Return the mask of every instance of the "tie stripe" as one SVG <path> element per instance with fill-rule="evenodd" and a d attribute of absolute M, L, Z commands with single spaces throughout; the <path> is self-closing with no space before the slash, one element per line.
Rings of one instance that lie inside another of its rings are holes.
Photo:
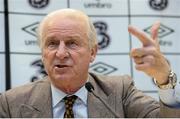
<path fill-rule="evenodd" d="M 74 118 L 73 109 L 73 105 L 75 101 L 77 98 L 77 96 L 73 95 L 72 96 L 66 97 L 64 98 L 65 106 L 66 109 L 64 114 L 64 118 Z"/>

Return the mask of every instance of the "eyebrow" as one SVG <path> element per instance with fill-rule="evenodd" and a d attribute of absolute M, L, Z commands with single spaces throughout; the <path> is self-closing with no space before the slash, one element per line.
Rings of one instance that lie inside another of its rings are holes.
<path fill-rule="evenodd" d="M 74 39 L 75 38 L 80 39 L 82 38 L 78 35 L 71 35 L 73 36 L 68 36 L 68 38 L 70 38 Z"/>

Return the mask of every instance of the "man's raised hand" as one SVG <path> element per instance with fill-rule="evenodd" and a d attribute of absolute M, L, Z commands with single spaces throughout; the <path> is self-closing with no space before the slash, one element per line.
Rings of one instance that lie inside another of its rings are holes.
<path fill-rule="evenodd" d="M 148 34 L 141 30 L 133 26 L 129 25 L 128 29 L 129 33 L 133 35 L 137 38 L 138 38 L 141 43 L 142 43 L 142 47 L 138 48 L 135 48 L 131 50 L 130 55 L 133 59 L 136 65 L 135 66 L 136 69 L 144 72 L 148 75 L 154 78 L 155 78 L 158 83 L 159 84 L 163 84 L 167 83 L 167 81 L 170 69 L 170 66 L 165 58 L 161 52 L 160 49 L 158 38 L 158 31 L 160 26 L 160 22 L 155 22 L 151 28 L 151 35 L 149 36 Z"/>

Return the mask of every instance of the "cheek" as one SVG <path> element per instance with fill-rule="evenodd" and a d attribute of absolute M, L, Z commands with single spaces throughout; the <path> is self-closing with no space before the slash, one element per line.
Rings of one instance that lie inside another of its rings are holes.
<path fill-rule="evenodd" d="M 43 55 L 43 60 L 45 67 L 45 68 L 49 68 L 53 61 L 54 57 L 53 53 L 48 52 L 44 52 Z"/>
<path fill-rule="evenodd" d="M 55 54 L 55 52 L 53 51 L 47 51 L 45 50 L 42 55 L 45 60 L 52 60 L 54 58 Z"/>
<path fill-rule="evenodd" d="M 89 54 L 87 53 L 88 54 L 84 54 L 77 56 L 79 57 L 74 58 L 75 63 L 79 65 L 79 67 L 83 68 L 84 67 L 88 66 L 91 60 L 91 58 Z"/>

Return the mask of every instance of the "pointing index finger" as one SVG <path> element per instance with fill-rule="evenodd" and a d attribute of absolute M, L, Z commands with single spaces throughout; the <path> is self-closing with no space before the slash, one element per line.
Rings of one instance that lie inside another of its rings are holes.
<path fill-rule="evenodd" d="M 134 26 L 130 25 L 128 27 L 129 34 L 130 33 L 139 39 L 143 45 L 144 46 L 148 46 L 153 44 L 153 42 L 152 38 L 143 31 Z"/>
<path fill-rule="evenodd" d="M 158 40 L 158 31 L 160 27 L 160 21 L 157 21 L 152 25 L 151 30 L 151 36 L 154 40 Z"/>

